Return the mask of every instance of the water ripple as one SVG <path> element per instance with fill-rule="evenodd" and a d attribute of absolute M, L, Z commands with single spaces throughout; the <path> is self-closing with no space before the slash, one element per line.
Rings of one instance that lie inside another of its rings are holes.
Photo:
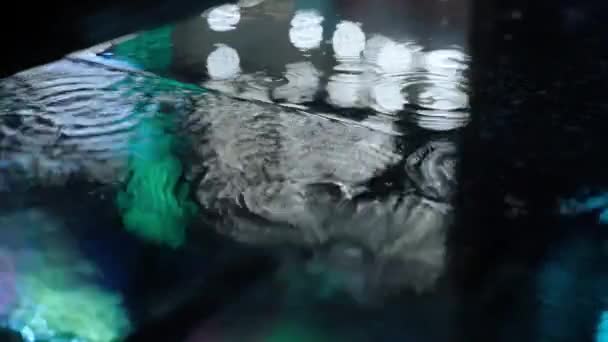
<path fill-rule="evenodd" d="M 378 289 L 410 287 L 420 291 L 431 289 L 444 269 L 445 235 L 452 211 L 449 201 L 455 185 L 455 148 L 450 142 L 440 140 L 418 148 L 395 132 L 389 116 L 377 115 L 358 122 L 335 115 L 317 115 L 269 103 L 239 100 L 213 92 L 191 94 L 176 86 L 162 87 L 157 78 L 69 61 L 61 61 L 0 81 L 0 168 L 23 174 L 43 184 L 61 184 L 74 174 L 109 184 L 120 180 L 125 170 L 132 130 L 143 116 L 152 115 L 168 104 L 182 116 L 183 138 L 193 143 L 193 163 L 187 171 L 187 178 L 196 180 L 196 196 L 205 212 L 213 212 L 218 219 L 215 229 L 239 241 L 254 244 L 280 244 L 286 242 L 318 250 L 337 241 L 354 241 L 374 257 L 362 271 L 367 289 Z M 238 86 L 239 79 L 249 85 L 245 92 L 270 95 L 292 100 L 296 93 L 314 96 L 321 77 L 310 63 L 295 63 L 286 69 L 287 84 L 273 86 L 276 80 L 260 74 L 245 74 L 229 80 L 219 79 L 213 82 Z M 336 86 L 335 92 L 351 91 L 350 102 L 387 107 L 390 103 L 379 96 L 397 91 L 399 85 L 381 83 L 363 60 L 351 73 L 339 73 L 342 83 L 352 83 L 354 90 Z M 401 170 L 398 177 L 403 187 L 393 186 L 379 197 L 370 187 L 389 169 Z M 363 84 L 383 84 L 370 102 L 370 88 L 359 88 Z M 348 97 L 341 93 L 336 99 L 343 102 Z M 12 175 L 1 182 L 11 185 Z"/>
<path fill-rule="evenodd" d="M 272 222 L 281 222 L 287 227 L 299 227 L 311 244 L 320 238 L 314 232 L 318 230 L 315 215 L 309 208 L 309 200 L 305 195 L 309 186 L 316 184 L 332 184 L 340 190 L 341 196 L 352 196 L 361 190 L 361 184 L 401 158 L 395 151 L 395 137 L 361 127 L 352 126 L 315 116 L 304 115 L 276 106 L 232 100 L 206 93 L 198 110 L 191 119 L 204 133 L 196 133 L 195 137 L 205 137 L 206 143 L 197 144 L 200 159 L 205 161 L 206 174 L 199 188 L 199 199 L 203 205 L 220 210 L 226 208 L 225 204 L 243 209 Z M 236 233 L 237 238 L 251 239 L 252 231 Z M 224 229 L 237 229 L 227 224 Z M 275 211 L 267 208 L 282 208 Z M 236 218 L 245 216 L 236 214 Z"/>
<path fill-rule="evenodd" d="M 118 175 L 123 171 L 128 153 L 128 145 L 132 130 L 143 116 L 152 114 L 157 111 L 159 105 L 150 100 L 149 93 L 154 92 L 156 98 L 160 98 L 153 81 L 145 77 L 67 60 L 57 62 L 23 72 L 0 82 L 0 91 L 4 100 L 0 109 L 0 151 L 2 160 L 8 160 L 15 167 L 9 168 L 14 172 L 21 172 L 27 177 L 41 182 L 58 183 L 64 182 L 72 174 L 79 173 L 103 182 L 112 182 L 118 180 Z"/>

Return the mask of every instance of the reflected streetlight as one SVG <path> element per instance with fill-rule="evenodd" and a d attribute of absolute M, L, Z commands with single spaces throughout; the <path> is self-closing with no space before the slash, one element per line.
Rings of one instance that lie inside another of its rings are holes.
<path fill-rule="evenodd" d="M 289 38 L 293 45 L 300 50 L 305 51 L 317 48 L 320 46 L 323 38 L 323 30 L 322 23 L 324 19 L 322 15 L 317 10 L 301 10 L 296 12 L 291 22 L 291 27 L 289 31 Z"/>

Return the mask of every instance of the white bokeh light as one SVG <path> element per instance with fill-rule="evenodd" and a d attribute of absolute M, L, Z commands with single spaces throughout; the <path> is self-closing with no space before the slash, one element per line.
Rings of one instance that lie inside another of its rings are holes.
<path fill-rule="evenodd" d="M 366 47 L 364 52 L 364 56 L 367 62 L 376 66 L 381 73 L 394 74 L 406 73 L 412 69 L 414 65 L 416 50 L 414 47 L 404 43 L 398 43 L 386 37 L 379 35 L 371 37 L 367 42 Z"/>
<path fill-rule="evenodd" d="M 323 38 L 323 28 L 321 24 L 324 20 L 323 16 L 316 10 L 301 10 L 296 12 L 291 22 L 291 27 L 289 31 L 289 36 L 290 40 L 295 47 L 303 51 L 314 49 L 319 47 Z"/>
<path fill-rule="evenodd" d="M 424 68 L 426 76 L 417 83 L 417 89 L 414 102 L 423 108 L 416 117 L 416 123 L 422 128 L 438 131 L 443 131 L 456 129 L 466 126 L 470 120 L 469 105 L 468 84 L 465 73 L 469 62 L 469 56 L 458 46 L 430 51 L 424 53 L 421 66 Z"/>
<path fill-rule="evenodd" d="M 207 62 L 207 70 L 210 78 L 214 80 L 225 80 L 232 79 L 239 75 L 240 71 L 240 59 L 237 51 L 229 46 L 222 44 L 217 44 L 215 50 L 208 55 Z"/>
<path fill-rule="evenodd" d="M 361 28 L 360 24 L 348 21 L 342 21 L 337 26 L 332 38 L 332 44 L 335 55 L 339 59 L 359 58 L 361 53 L 365 48 L 365 34 Z"/>
<path fill-rule="evenodd" d="M 213 8 L 207 15 L 207 22 L 209 26 L 213 31 L 222 32 L 233 30 L 235 29 L 241 18 L 240 9 L 238 5 L 230 4 L 226 4 Z"/>

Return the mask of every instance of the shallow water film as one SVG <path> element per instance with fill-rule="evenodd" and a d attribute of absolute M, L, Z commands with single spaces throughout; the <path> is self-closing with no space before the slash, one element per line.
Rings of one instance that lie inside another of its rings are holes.
<path fill-rule="evenodd" d="M 19 341 L 94 342 L 166 340 L 194 342 L 399 341 L 606 341 L 607 284 L 605 233 L 595 228 L 607 220 L 608 202 L 601 188 L 584 191 L 574 186 L 545 201 L 544 212 L 515 191 L 499 188 L 502 214 L 516 226 L 541 211 L 566 239 L 547 237 L 545 227 L 534 232 L 516 230 L 470 237 L 473 228 L 457 226 L 461 206 L 457 197 L 478 191 L 462 175 L 465 132 L 472 124 L 472 49 L 469 45 L 470 2 L 458 0 L 416 5 L 413 1 L 315 1 L 244 0 L 211 8 L 175 23 L 119 38 L 0 80 L 0 327 Z M 575 235 L 560 220 L 585 227 L 583 235 Z M 520 21 L 522 14 L 514 9 L 509 20 Z M 498 137 L 500 128 L 479 135 Z M 492 213 L 471 209 L 482 217 Z"/>

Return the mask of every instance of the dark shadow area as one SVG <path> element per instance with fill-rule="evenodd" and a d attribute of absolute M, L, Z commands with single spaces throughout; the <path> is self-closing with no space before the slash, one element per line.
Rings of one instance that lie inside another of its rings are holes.
<path fill-rule="evenodd" d="M 0 341 L 11 342 L 22 342 L 23 340 L 20 335 L 19 333 L 9 330 L 1 328 L 0 331 Z"/>
<path fill-rule="evenodd" d="M 277 268 L 276 260 L 266 251 L 241 245 L 208 229 L 192 227 L 193 234 L 188 245 L 178 250 L 171 250 L 141 241 L 120 228 L 122 224 L 114 201 L 116 188 L 74 179 L 61 187 L 30 187 L 11 195 L 12 201 L 2 201 L 1 214 L 39 208 L 61 219 L 63 229 L 77 242 L 77 249 L 81 256 L 92 261 L 102 275 L 97 283 L 104 288 L 122 294 L 125 299 L 124 304 L 137 328 L 125 341 L 149 341 L 161 336 L 172 341 L 184 341 L 197 324 L 220 311 L 263 278 L 271 276 Z M 18 333 L 14 334 L 7 331 L 0 331 L 0 342 L 21 341 Z"/>
<path fill-rule="evenodd" d="M 0 77 L 5 77 L 22 70 L 56 60 L 71 52 L 86 48 L 136 31 L 155 28 L 164 24 L 174 22 L 197 13 L 201 13 L 209 7 L 224 3 L 224 1 L 214 0 L 195 1 L 189 0 L 170 1 L 166 0 L 100 1 L 82 1 L 61 0 L 50 2 L 19 1 L 4 4 L 3 19 L 0 28 L 2 35 L 2 55 L 0 59 Z"/>
<path fill-rule="evenodd" d="M 539 294 L 533 284 L 541 265 L 559 245 L 568 245 L 575 237 L 582 238 L 590 248 L 603 240 L 598 234 L 588 232 L 598 230 L 597 218 L 590 226 L 582 222 L 565 221 L 558 216 L 559 200 L 572 194 L 582 187 L 605 188 L 608 184 L 608 156 L 605 152 L 607 122 L 605 117 L 608 106 L 604 93 L 608 83 L 608 32 L 606 28 L 606 4 L 601 1 L 530 2 L 526 1 L 475 1 L 472 41 L 473 53 L 472 76 L 473 90 L 471 103 L 473 122 L 465 131 L 461 177 L 459 221 L 452 232 L 451 247 L 452 275 L 463 303 L 480 303 L 459 323 L 466 336 L 463 341 L 507 341 L 511 340 L 538 341 Z M 570 332 L 579 328 L 576 323 L 571 323 Z M 581 305 L 580 314 L 585 315 L 586 308 Z"/>

